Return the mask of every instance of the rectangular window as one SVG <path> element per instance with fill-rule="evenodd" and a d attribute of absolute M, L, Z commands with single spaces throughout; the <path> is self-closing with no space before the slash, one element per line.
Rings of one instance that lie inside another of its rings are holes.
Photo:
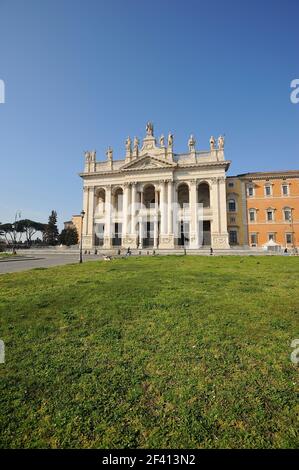
<path fill-rule="evenodd" d="M 251 210 L 249 212 L 249 218 L 251 222 L 254 222 L 255 220 L 255 211 Z"/>
<path fill-rule="evenodd" d="M 267 196 L 271 196 L 271 187 L 272 186 L 268 185 L 266 186 L 265 187 L 265 195 Z"/>
<path fill-rule="evenodd" d="M 268 236 L 268 241 L 272 240 L 275 241 L 275 234 L 273 233 L 269 233 Z"/>
<path fill-rule="evenodd" d="M 267 211 L 267 221 L 273 221 L 273 212 L 274 211 L 271 210 Z"/>
<path fill-rule="evenodd" d="M 250 237 L 251 244 L 252 246 L 256 246 L 257 244 L 257 235 L 256 233 L 252 233 Z"/>
<path fill-rule="evenodd" d="M 282 188 L 282 192 L 284 196 L 288 196 L 289 192 L 288 187 L 288 185 L 283 185 Z"/>
<path fill-rule="evenodd" d="M 286 243 L 288 244 L 292 244 L 293 240 L 292 233 L 286 233 Z"/>
<path fill-rule="evenodd" d="M 237 231 L 235 230 L 230 230 L 229 233 L 229 243 L 232 244 L 237 244 L 238 240 L 237 239 Z"/>
<path fill-rule="evenodd" d="M 284 217 L 285 221 L 291 221 L 291 211 L 289 209 L 285 209 L 284 212 Z"/>
<path fill-rule="evenodd" d="M 234 183 L 233 182 L 229 182 L 228 185 L 230 188 L 234 187 Z"/>
<path fill-rule="evenodd" d="M 229 201 L 228 206 L 229 212 L 235 212 L 236 210 L 236 204 L 234 200 L 232 199 L 230 200 Z"/>
<path fill-rule="evenodd" d="M 121 245 L 122 235 L 122 223 L 115 223 L 114 226 L 114 234 L 112 242 L 113 246 L 119 246 Z"/>
<path fill-rule="evenodd" d="M 248 196 L 251 197 L 254 195 L 254 191 L 252 186 L 249 186 L 248 189 Z"/>

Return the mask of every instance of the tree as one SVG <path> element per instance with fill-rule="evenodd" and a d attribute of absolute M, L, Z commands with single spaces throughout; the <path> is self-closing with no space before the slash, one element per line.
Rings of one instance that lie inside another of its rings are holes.
<path fill-rule="evenodd" d="M 23 233 L 25 233 L 27 245 L 30 246 L 32 242 L 32 238 L 34 234 L 38 232 L 42 232 L 43 233 L 46 229 L 47 225 L 42 223 L 36 222 L 29 219 L 24 219 L 17 222 L 20 227 L 22 227 Z"/>
<path fill-rule="evenodd" d="M 59 242 L 63 245 L 69 246 L 74 245 L 76 245 L 78 242 L 78 233 L 76 227 L 69 227 L 67 228 L 62 230 L 59 237 Z"/>
<path fill-rule="evenodd" d="M 52 246 L 56 245 L 58 241 L 59 233 L 57 226 L 57 214 L 53 209 L 49 217 L 48 223 L 46 226 L 44 233 L 44 240 L 48 245 Z"/>
<path fill-rule="evenodd" d="M 1 224 L 0 227 L 0 231 L 2 235 L 4 235 L 5 239 L 8 244 L 17 245 L 21 240 L 22 235 L 24 231 L 24 230 L 22 226 L 19 222 L 20 221 L 16 221 L 16 222 L 12 224 L 12 223 Z"/>

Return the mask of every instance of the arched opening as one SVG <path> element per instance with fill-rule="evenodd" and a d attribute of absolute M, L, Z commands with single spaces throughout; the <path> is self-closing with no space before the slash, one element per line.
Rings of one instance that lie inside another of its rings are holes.
<path fill-rule="evenodd" d="M 96 213 L 99 214 L 103 214 L 105 210 L 105 190 L 102 188 L 96 191 Z"/>
<path fill-rule="evenodd" d="M 228 212 L 236 212 L 236 202 L 234 198 L 230 198 L 228 201 Z"/>
<path fill-rule="evenodd" d="M 203 205 L 204 208 L 209 208 L 210 206 L 210 188 L 208 184 L 209 183 L 204 182 L 202 183 L 200 183 L 198 187 L 198 203 Z"/>
<path fill-rule="evenodd" d="M 104 233 L 105 227 L 104 223 L 96 223 L 94 227 L 95 232 L 94 237 L 95 235 L 95 246 L 103 246 L 104 244 Z"/>
<path fill-rule="evenodd" d="M 119 188 L 116 188 L 113 194 L 113 206 L 114 210 L 118 213 L 122 211 L 123 209 L 123 190 L 121 187 L 117 187 Z M 121 246 L 122 238 L 122 223 L 118 222 L 114 222 L 113 225 L 113 232 L 112 245 L 115 246 Z"/>
<path fill-rule="evenodd" d="M 181 247 L 189 247 L 190 238 L 189 233 L 190 228 L 190 224 L 188 220 L 179 220 L 178 223 L 178 237 L 176 241 L 176 244 Z"/>
<path fill-rule="evenodd" d="M 143 193 L 143 201 L 146 208 L 153 208 L 155 203 L 155 189 L 154 185 L 148 185 L 144 188 Z"/>
<path fill-rule="evenodd" d="M 177 190 L 177 196 L 179 207 L 182 208 L 187 205 L 189 204 L 189 188 L 187 184 L 185 183 L 181 184 L 180 184 Z"/>
<path fill-rule="evenodd" d="M 202 223 L 202 245 L 205 246 L 211 246 L 211 221 L 209 220 L 204 220 Z"/>
<path fill-rule="evenodd" d="M 122 211 L 123 207 L 123 189 L 119 187 L 114 191 L 113 198 L 113 207 L 115 211 L 120 212 Z"/>

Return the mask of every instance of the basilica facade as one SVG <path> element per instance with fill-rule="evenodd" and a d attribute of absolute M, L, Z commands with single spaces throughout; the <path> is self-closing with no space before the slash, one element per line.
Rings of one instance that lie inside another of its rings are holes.
<path fill-rule="evenodd" d="M 198 249 L 205 245 L 215 248 L 229 248 L 227 224 L 226 173 L 230 163 L 224 156 L 224 139 L 221 135 L 217 140 L 211 136 L 208 150 L 198 151 L 194 137 L 190 135 L 187 152 L 178 154 L 174 150 L 173 136 L 171 132 L 165 139 L 163 135 L 157 140 L 154 134 L 153 123 L 146 124 L 146 134 L 141 142 L 136 136 L 132 141 L 128 136 L 125 146 L 125 155 L 123 159 L 114 159 L 112 147 L 108 148 L 105 161 L 97 161 L 95 151 L 85 152 L 85 161 L 84 172 L 80 174 L 83 180 L 83 205 L 84 215 L 82 233 L 83 249 L 92 250 L 97 248 L 108 249 L 119 247 L 137 249 L 150 248 L 162 250 L 169 250 L 181 247 L 192 249 Z"/>

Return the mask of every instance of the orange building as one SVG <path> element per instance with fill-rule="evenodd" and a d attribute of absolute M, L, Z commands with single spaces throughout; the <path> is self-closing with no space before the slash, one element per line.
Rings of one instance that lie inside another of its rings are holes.
<path fill-rule="evenodd" d="M 243 210 L 245 203 L 247 219 L 246 219 L 248 242 L 244 239 L 242 244 L 247 244 L 253 247 L 260 247 L 272 240 L 284 248 L 292 249 L 291 248 L 299 247 L 299 171 L 284 171 L 280 172 L 266 172 L 248 173 L 237 176 L 241 182 L 241 190 L 239 196 Z"/>
<path fill-rule="evenodd" d="M 70 228 L 76 228 L 78 235 L 78 243 L 80 243 L 81 233 L 82 220 L 82 216 L 80 215 L 73 215 L 71 221 L 68 221 L 64 222 L 64 227 L 65 229 Z"/>

